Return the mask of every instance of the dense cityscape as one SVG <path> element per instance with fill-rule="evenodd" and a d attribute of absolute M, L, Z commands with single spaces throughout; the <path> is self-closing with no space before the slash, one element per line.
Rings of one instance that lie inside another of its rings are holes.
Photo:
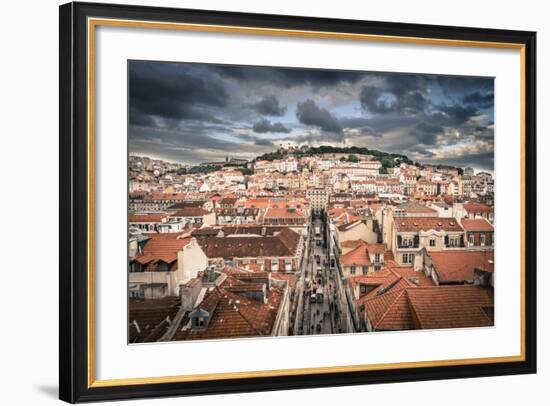
<path fill-rule="evenodd" d="M 231 155 L 215 161 L 185 164 L 133 154 L 129 158 L 129 287 L 129 339 L 130 343 L 225 338 L 349 333 L 425 329 L 494 326 L 494 180 L 491 172 L 465 167 L 414 162 L 405 155 L 355 147 L 281 146 L 251 159 Z"/>

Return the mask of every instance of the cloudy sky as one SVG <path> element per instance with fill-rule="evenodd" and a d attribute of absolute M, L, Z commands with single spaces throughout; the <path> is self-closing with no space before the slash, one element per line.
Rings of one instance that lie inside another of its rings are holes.
<path fill-rule="evenodd" d="M 363 146 L 388 152 L 399 152 L 423 163 L 441 163 L 492 171 L 494 144 L 494 87 L 492 78 L 457 77 L 432 75 L 302 69 L 138 61 L 130 61 L 129 66 L 129 153 L 189 164 L 221 159 L 226 156 L 250 158 L 275 149 L 280 145 L 308 145 Z"/>

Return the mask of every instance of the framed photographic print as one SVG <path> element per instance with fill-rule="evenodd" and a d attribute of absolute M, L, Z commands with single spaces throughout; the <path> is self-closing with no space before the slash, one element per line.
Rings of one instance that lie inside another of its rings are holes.
<path fill-rule="evenodd" d="M 60 398 L 68 402 L 285 389 L 530 373 L 536 372 L 536 262 L 535 33 L 530 32 L 69 2 L 60 7 Z"/>

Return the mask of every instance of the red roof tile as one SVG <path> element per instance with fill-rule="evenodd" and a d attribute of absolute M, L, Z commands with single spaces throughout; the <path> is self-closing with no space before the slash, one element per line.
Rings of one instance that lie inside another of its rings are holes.
<path fill-rule="evenodd" d="M 291 210 L 285 207 L 281 208 L 274 208 L 272 207 L 267 210 L 264 216 L 264 219 L 268 219 L 275 218 L 273 219 L 284 218 L 305 218 L 306 216 L 302 211 L 297 209 Z"/>
<path fill-rule="evenodd" d="M 367 249 L 367 245 L 363 241 L 363 243 L 359 245 L 355 248 L 340 257 L 340 261 L 343 266 L 353 266 L 357 265 L 362 266 L 367 266 L 371 264 Z"/>
<path fill-rule="evenodd" d="M 210 213 L 206 210 L 200 207 L 185 207 L 181 209 L 179 209 L 171 216 L 179 217 L 177 216 L 186 217 L 199 217 Z"/>
<path fill-rule="evenodd" d="M 292 257 L 296 255 L 300 239 L 300 235 L 289 228 L 284 228 L 275 236 L 265 236 L 259 237 L 255 236 L 245 237 L 237 236 L 239 237 L 198 237 L 198 242 L 208 258 L 238 258 L 261 257 Z"/>
<path fill-rule="evenodd" d="M 268 292 L 267 304 L 232 292 L 224 288 L 225 281 L 221 286 L 216 288 L 207 295 L 199 307 L 213 314 L 206 330 L 178 330 L 173 340 L 229 338 L 270 335 L 283 297 L 283 289 L 278 287 L 271 287 Z"/>
<path fill-rule="evenodd" d="M 489 206 L 485 204 L 481 203 L 465 203 L 463 206 L 466 211 L 472 213 L 488 213 L 493 211 L 493 209 Z"/>
<path fill-rule="evenodd" d="M 462 225 L 465 231 L 469 231 L 471 232 L 476 231 L 487 232 L 494 231 L 494 227 L 485 219 L 462 219 Z"/>
<path fill-rule="evenodd" d="M 140 255 L 135 260 L 141 263 L 147 263 L 153 261 L 162 261 L 168 264 L 174 262 L 177 258 L 177 253 L 183 249 L 191 241 L 191 237 L 179 238 L 176 233 L 160 233 L 158 234 L 147 234 L 150 238 L 146 243 Z"/>
<path fill-rule="evenodd" d="M 455 286 L 442 286 L 426 288 L 407 289 L 408 298 L 414 313 L 416 328 L 427 329 L 493 326 L 494 322 L 490 311 L 494 306 L 494 294 L 492 289 L 469 285 L 457 285 Z"/>
<path fill-rule="evenodd" d="M 462 250 L 454 251 L 450 251 L 430 252 L 427 254 L 431 257 L 433 266 L 437 274 L 440 283 L 463 282 L 473 282 L 474 278 L 474 268 L 480 268 L 490 271 L 494 270 L 494 251 L 474 251 Z"/>
<path fill-rule="evenodd" d="M 408 287 L 404 285 L 401 289 L 395 288 L 385 293 L 367 299 L 363 302 L 367 316 L 375 330 L 396 330 L 419 329 L 450 328 L 491 326 L 494 322 L 492 316 L 492 309 L 494 305 L 494 290 L 471 285 L 440 286 L 426 287 Z"/>
<path fill-rule="evenodd" d="M 160 223 L 167 218 L 167 214 L 130 214 L 129 217 L 129 222 L 132 223 Z"/>
<path fill-rule="evenodd" d="M 409 231 L 414 232 L 431 230 L 442 231 L 464 231 L 458 222 L 454 218 L 432 217 L 395 217 L 394 222 L 398 232 L 405 232 Z"/>

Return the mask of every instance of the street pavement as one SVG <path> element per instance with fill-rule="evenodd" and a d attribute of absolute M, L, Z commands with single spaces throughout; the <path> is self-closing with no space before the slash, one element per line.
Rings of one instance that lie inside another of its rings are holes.
<path fill-rule="evenodd" d="M 334 278 L 338 277 L 336 271 L 331 271 L 328 265 L 328 258 L 323 238 L 324 234 L 324 229 L 319 236 L 315 236 L 313 231 L 316 226 L 322 227 L 322 220 L 315 220 L 312 225 L 309 241 L 310 247 L 308 258 L 304 263 L 304 267 L 301 274 L 300 281 L 297 286 L 297 295 L 302 295 L 303 301 L 303 310 L 301 319 L 302 334 L 330 334 L 342 332 L 341 325 L 339 318 L 340 315 L 341 301 L 335 288 Z M 310 298 L 312 294 L 316 292 L 320 286 L 323 291 L 323 297 L 322 302 L 316 299 L 313 303 Z M 294 331 L 298 331 L 295 326 Z M 317 245 L 318 240 L 321 244 Z"/>

